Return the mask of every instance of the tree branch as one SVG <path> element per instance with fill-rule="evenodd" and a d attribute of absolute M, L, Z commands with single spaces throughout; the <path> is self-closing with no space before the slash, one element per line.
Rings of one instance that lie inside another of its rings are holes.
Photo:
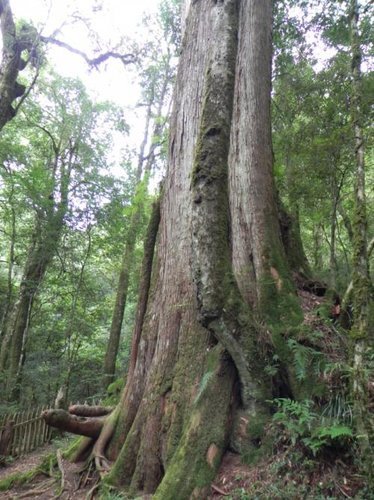
<path fill-rule="evenodd" d="M 43 42 L 53 44 L 57 46 L 65 49 L 72 53 L 77 55 L 84 59 L 87 64 L 91 67 L 96 67 L 109 59 L 118 59 L 125 65 L 131 64 L 135 63 L 137 59 L 135 55 L 131 53 L 123 54 L 118 53 L 113 51 L 109 51 L 99 55 L 99 56 L 92 58 L 82 51 L 62 41 L 52 37 L 42 36 L 40 38 Z"/>

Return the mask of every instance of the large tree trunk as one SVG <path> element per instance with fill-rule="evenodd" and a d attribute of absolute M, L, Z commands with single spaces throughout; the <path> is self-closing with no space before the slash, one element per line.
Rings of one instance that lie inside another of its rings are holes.
<path fill-rule="evenodd" d="M 300 317 L 282 242 L 272 172 L 270 111 L 271 33 L 271 0 L 203 0 L 189 2 L 174 100 L 168 168 L 162 201 L 157 250 L 153 262 L 146 313 L 140 314 L 132 349 L 132 362 L 120 404 L 107 420 L 94 448 L 94 454 L 101 458 L 104 452 L 115 463 L 105 481 L 129 490 L 135 497 L 138 492 L 153 493 L 155 499 L 169 500 L 206 497 L 222 456 L 229 445 L 237 413 L 245 412 L 248 417 L 247 442 L 260 446 L 262 437 L 258 430 L 268 417 L 266 402 L 271 395 L 270 382 L 263 371 L 266 331 L 258 326 L 254 318 L 261 315 L 272 325 L 278 325 L 283 319 L 299 321 Z"/>
<path fill-rule="evenodd" d="M 0 0 L 0 20 L 2 40 L 2 59 L 0 69 L 0 131 L 4 125 L 14 117 L 15 111 L 12 105 L 14 99 L 21 96 L 25 91 L 25 87 L 17 82 L 17 78 L 21 67 L 21 53 L 22 49 L 17 39 L 16 33 L 16 29 L 11 9 L 8 0 Z"/>

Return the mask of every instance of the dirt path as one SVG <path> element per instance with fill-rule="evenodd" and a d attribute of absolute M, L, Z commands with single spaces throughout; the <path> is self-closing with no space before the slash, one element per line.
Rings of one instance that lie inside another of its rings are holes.
<path fill-rule="evenodd" d="M 0 480 L 10 475 L 17 473 L 23 473 L 36 467 L 41 461 L 43 457 L 57 450 L 58 444 L 52 442 L 30 453 L 15 460 L 11 463 L 5 467 L 0 467 Z"/>

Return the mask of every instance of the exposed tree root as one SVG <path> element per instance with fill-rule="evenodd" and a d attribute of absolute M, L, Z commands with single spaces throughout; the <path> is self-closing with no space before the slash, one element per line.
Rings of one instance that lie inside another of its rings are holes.
<path fill-rule="evenodd" d="M 57 496 L 61 496 L 65 489 L 65 473 L 62 460 L 61 450 L 59 449 L 58 448 L 56 455 L 57 459 L 57 463 L 61 474 L 61 481 L 60 494 Z"/>
<path fill-rule="evenodd" d="M 108 418 L 107 418 L 99 436 L 94 445 L 92 453 L 97 471 L 102 475 L 106 474 L 110 469 L 110 463 L 105 456 L 105 450 L 109 442 L 113 435 L 117 421 L 119 413 L 119 406 Z"/>
<path fill-rule="evenodd" d="M 81 475 L 88 468 L 86 477 L 83 481 L 83 487 L 87 484 L 93 465 L 102 478 L 109 471 L 111 463 L 105 456 L 106 447 L 113 434 L 118 417 L 119 411 L 109 407 L 99 407 L 101 406 L 90 407 L 86 405 L 74 405 L 69 407 L 69 412 L 62 410 L 47 410 L 42 413 L 43 418 L 48 425 L 69 432 L 85 436 L 71 454 L 67 456 L 70 460 L 76 462 L 89 454 L 88 458 L 84 466 L 81 470 Z M 62 461 L 61 450 L 57 451 L 57 461 L 61 474 L 61 493 L 63 493 L 65 477 Z M 78 486 L 79 489 L 82 484 L 82 478 Z M 92 449 L 91 453 L 88 452 Z"/>
<path fill-rule="evenodd" d="M 85 500 L 91 500 L 93 497 L 95 492 L 98 488 L 100 484 L 98 479 L 95 484 L 90 490 L 87 494 L 85 498 L 87 499 Z"/>
<path fill-rule="evenodd" d="M 55 483 L 55 479 L 54 478 L 50 478 L 45 481 L 37 484 L 36 487 L 30 489 L 24 492 L 20 493 L 17 494 L 16 498 L 18 499 L 35 497 L 39 497 L 49 490 L 53 485 Z"/>
<path fill-rule="evenodd" d="M 220 488 L 213 484 L 211 484 L 211 486 L 212 490 L 213 490 L 217 493 L 218 493 L 223 496 L 229 496 L 229 494 L 225 492 Z"/>

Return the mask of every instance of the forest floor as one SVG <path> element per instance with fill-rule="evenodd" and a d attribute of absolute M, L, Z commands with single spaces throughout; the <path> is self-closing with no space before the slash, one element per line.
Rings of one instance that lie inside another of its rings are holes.
<path fill-rule="evenodd" d="M 226 498 L 230 500 L 266 500 L 270 498 L 277 500 L 326 500 L 342 499 L 373 500 L 374 494 L 363 493 L 364 482 L 349 453 L 342 449 L 340 453 L 332 452 L 316 457 L 306 451 L 299 443 L 291 445 L 289 441 L 274 435 L 273 453 L 252 465 L 244 464 L 241 456 L 229 451 L 225 454 L 219 472 L 212 485 L 210 499 Z M 29 499 L 42 499 L 81 500 L 89 498 L 98 498 L 96 488 L 98 481 L 98 474 L 92 469 L 84 469 L 84 464 L 73 464 L 63 459 L 60 454 L 59 463 L 47 473 L 36 475 L 32 480 L 21 485 L 15 485 L 6 491 L 0 492 L 0 499 L 8 500 Z M 313 347 L 321 350 L 330 362 L 337 363 L 344 361 L 347 350 L 346 339 L 333 324 L 323 319 L 319 313 L 324 305 L 326 311 L 326 299 L 304 290 L 298 290 L 304 315 L 305 332 L 313 331 L 318 333 Z M 0 469 L 0 481 L 14 474 L 20 474 L 30 471 L 49 455 L 66 446 L 66 442 L 60 439 Z M 306 332 L 304 345 L 309 345 L 309 338 Z M 270 426 L 268 431 L 273 438 L 274 429 Z M 335 380 L 328 380 L 329 385 L 339 383 Z M 127 498 L 119 495 L 104 498 Z M 299 342 L 304 342 L 302 335 Z"/>
<path fill-rule="evenodd" d="M 68 500 L 83 500 L 95 493 L 91 488 L 95 488 L 98 479 L 96 473 L 91 470 L 82 471 L 84 464 L 75 464 L 61 458 L 58 468 L 53 468 L 48 472 L 39 473 L 29 481 L 22 484 L 16 484 L 12 486 L 6 491 L 0 491 L 0 500 L 7 500 L 34 499 L 47 500 L 53 499 Z M 57 452 L 57 446 L 53 441 L 50 445 L 46 446 L 15 461 L 6 467 L 0 469 L 0 481 L 5 478 L 15 474 L 20 475 L 23 473 L 28 472 L 40 465 L 44 459 L 52 453 Z M 61 441 L 57 444 L 61 447 Z"/>

